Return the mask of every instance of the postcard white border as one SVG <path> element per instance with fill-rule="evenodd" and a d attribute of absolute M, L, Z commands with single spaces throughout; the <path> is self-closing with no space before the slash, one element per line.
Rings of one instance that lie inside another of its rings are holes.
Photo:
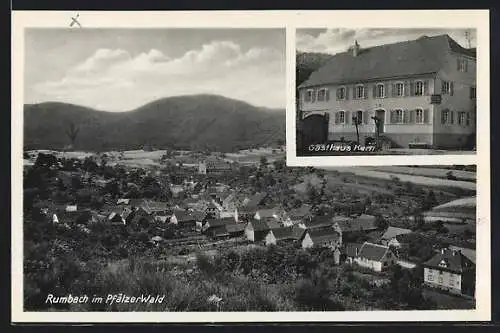
<path fill-rule="evenodd" d="M 473 156 L 430 156 L 374 157 L 367 163 L 367 156 L 351 160 L 357 165 L 436 164 L 478 164 L 477 193 L 478 197 L 477 250 L 477 281 L 476 310 L 401 311 L 290 312 L 197 312 L 195 317 L 191 312 L 108 312 L 104 313 L 86 312 L 23 312 L 23 242 L 22 199 L 23 99 L 24 27 L 67 27 L 76 12 L 52 11 L 13 11 L 12 16 L 12 118 L 11 122 L 12 140 L 11 166 L 12 194 L 12 256 L 11 260 L 12 268 L 12 321 L 20 323 L 35 322 L 67 323 L 72 322 L 121 322 L 125 323 L 140 322 L 199 322 L 203 323 L 224 322 L 357 322 L 406 321 L 488 321 L 491 315 L 490 284 L 490 262 L 489 125 L 489 112 L 482 115 L 478 122 L 482 135 L 478 137 L 478 160 Z M 314 11 L 214 12 L 79 12 L 83 27 L 133 28 L 202 27 L 222 28 L 226 27 L 257 28 L 287 28 L 287 113 L 293 112 L 293 117 L 287 117 L 287 151 L 295 151 L 294 110 L 295 54 L 294 27 L 325 27 L 336 21 L 336 26 L 358 26 L 369 21 L 371 27 L 392 25 L 397 26 L 430 27 L 429 22 L 437 22 L 434 26 L 459 27 L 463 21 L 478 27 L 478 57 L 483 59 L 477 70 L 481 85 L 478 91 L 478 109 L 489 110 L 489 50 L 488 11 Z M 288 155 L 287 163 L 293 162 Z M 339 163 L 332 160 L 330 165 Z M 308 161 L 303 165 L 312 165 Z M 363 20 L 364 15 L 370 18 Z"/>

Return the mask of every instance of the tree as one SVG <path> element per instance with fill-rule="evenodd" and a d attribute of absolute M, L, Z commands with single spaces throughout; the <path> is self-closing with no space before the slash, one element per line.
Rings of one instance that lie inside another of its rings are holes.
<path fill-rule="evenodd" d="M 260 159 L 260 166 L 263 168 L 267 167 L 268 163 L 267 157 L 265 156 L 261 156 Z"/>
<path fill-rule="evenodd" d="M 421 207 L 422 205 L 422 210 L 425 211 L 430 210 L 430 209 L 438 204 L 434 191 L 431 189 L 424 198 Z"/>
<path fill-rule="evenodd" d="M 71 146 L 73 147 L 79 132 L 79 128 L 74 125 L 76 124 L 72 123 L 71 122 L 68 130 L 66 130 L 66 134 L 70 140 L 71 142 Z"/>
<path fill-rule="evenodd" d="M 381 214 L 376 214 L 375 217 L 375 225 L 379 230 L 383 230 L 387 228 L 388 227 L 388 223 Z"/>

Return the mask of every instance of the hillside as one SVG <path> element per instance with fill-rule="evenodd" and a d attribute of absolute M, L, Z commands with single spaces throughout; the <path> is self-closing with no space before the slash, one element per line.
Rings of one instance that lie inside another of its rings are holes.
<path fill-rule="evenodd" d="M 298 86 L 303 82 L 307 80 L 312 73 L 324 64 L 331 59 L 332 55 L 324 53 L 304 52 L 297 51 L 296 56 L 296 86 Z"/>
<path fill-rule="evenodd" d="M 166 98 L 157 100 L 132 111 L 124 112 L 105 112 L 70 104 L 50 102 L 38 104 L 24 105 L 24 149 L 61 149 L 69 144 L 70 140 L 66 134 L 72 123 L 80 129 L 73 149 L 97 151 L 116 149 L 137 149 L 147 145 L 165 149 L 171 148 L 201 150 L 211 150 L 227 152 L 267 144 L 274 144 L 278 141 L 283 142 L 285 137 L 285 110 L 275 110 L 253 106 L 244 102 L 215 95 L 193 95 Z"/>

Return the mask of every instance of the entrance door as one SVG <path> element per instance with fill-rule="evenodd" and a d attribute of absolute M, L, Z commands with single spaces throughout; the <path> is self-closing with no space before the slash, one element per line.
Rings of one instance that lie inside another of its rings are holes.
<path fill-rule="evenodd" d="M 385 112 L 384 110 L 383 110 L 377 110 L 376 112 L 376 116 L 378 119 L 378 133 L 380 134 L 384 133 Z"/>

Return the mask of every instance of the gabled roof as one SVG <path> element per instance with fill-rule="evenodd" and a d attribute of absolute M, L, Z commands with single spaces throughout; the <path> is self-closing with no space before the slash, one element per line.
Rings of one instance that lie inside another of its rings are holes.
<path fill-rule="evenodd" d="M 271 229 L 270 232 L 271 233 L 273 234 L 276 240 L 295 239 L 294 232 L 292 228 L 290 227 L 278 227 L 280 228 Z"/>
<path fill-rule="evenodd" d="M 335 84 L 354 83 L 363 81 L 407 76 L 412 75 L 436 73 L 443 68 L 448 53 L 455 52 L 469 56 L 473 56 L 475 52 L 463 48 L 447 35 L 441 35 L 432 37 L 422 37 L 415 40 L 406 41 L 390 44 L 381 45 L 363 49 L 362 46 L 357 56 L 353 56 L 352 52 L 348 51 L 336 54 L 324 65 L 310 75 L 309 79 L 302 83 L 299 88 L 328 84 Z"/>
<path fill-rule="evenodd" d="M 274 215 L 279 216 L 281 212 L 281 209 L 277 207 L 273 207 L 275 208 L 264 208 L 258 209 L 256 213 L 259 213 L 260 218 L 270 218 L 276 216 Z"/>
<path fill-rule="evenodd" d="M 202 221 L 207 217 L 207 213 L 205 212 L 197 211 L 193 211 L 191 214 L 192 217 L 197 221 Z"/>
<path fill-rule="evenodd" d="M 224 226 L 229 224 L 233 224 L 235 222 L 234 219 L 230 218 L 223 218 L 219 219 L 210 219 L 206 221 L 204 228 L 206 229 L 215 227 Z"/>
<path fill-rule="evenodd" d="M 290 210 L 287 214 L 289 218 L 294 219 L 302 219 L 307 217 L 312 216 L 311 210 L 312 206 L 308 204 L 302 204 L 300 207 Z"/>
<path fill-rule="evenodd" d="M 304 224 L 307 230 L 308 229 L 313 229 L 333 226 L 333 222 L 332 217 L 328 216 L 317 216 L 309 220 L 305 221 Z"/>
<path fill-rule="evenodd" d="M 253 227 L 254 231 L 264 231 L 269 230 L 271 229 L 268 224 L 265 220 L 257 220 L 255 219 L 249 222 L 248 223 Z"/>
<path fill-rule="evenodd" d="M 404 234 L 407 234 L 413 232 L 409 229 L 407 229 L 389 226 L 385 232 L 382 236 L 381 239 L 386 240 L 390 240 L 396 237 L 397 236 Z"/>
<path fill-rule="evenodd" d="M 345 253 L 347 257 L 357 257 L 361 248 L 363 245 L 364 244 L 356 243 L 346 243 L 345 246 Z"/>
<path fill-rule="evenodd" d="M 451 250 L 459 251 L 470 260 L 475 264 L 476 262 L 476 251 L 473 249 L 466 248 L 450 245 L 449 248 Z"/>
<path fill-rule="evenodd" d="M 308 233 L 310 237 L 314 244 L 318 245 L 329 242 L 339 240 L 340 236 L 339 233 L 332 229 L 324 229 L 320 230 L 311 230 L 306 232 Z"/>
<path fill-rule="evenodd" d="M 340 218 L 336 221 L 343 232 L 362 231 L 367 231 L 376 230 L 377 228 L 375 221 L 376 220 L 375 216 L 363 214 L 359 216 L 354 218 L 344 218 L 340 219 Z"/>
<path fill-rule="evenodd" d="M 361 247 L 358 255 L 359 257 L 374 261 L 381 261 L 386 252 L 389 251 L 389 247 L 387 246 L 365 242 Z"/>
<path fill-rule="evenodd" d="M 468 269 L 472 269 L 475 265 L 474 263 L 459 251 L 457 251 L 450 249 L 442 249 L 442 251 L 434 256 L 422 265 L 428 267 L 435 269 L 453 272 L 456 273 L 461 273 Z"/>
<path fill-rule="evenodd" d="M 233 223 L 225 225 L 227 232 L 231 234 L 232 233 L 234 233 L 243 232 L 246 226 L 246 224 L 242 223 Z"/>
<path fill-rule="evenodd" d="M 269 229 L 272 229 L 281 228 L 282 226 L 276 219 L 272 218 L 266 218 L 262 220 L 267 224 L 267 225 Z"/>
<path fill-rule="evenodd" d="M 181 210 L 176 210 L 172 213 L 174 214 L 178 222 L 188 222 L 193 221 L 195 220 L 193 214 L 192 216 L 189 212 Z"/>
<path fill-rule="evenodd" d="M 300 240 L 304 235 L 306 231 L 305 229 L 297 225 L 293 225 L 292 228 L 293 236 L 295 240 Z"/>

